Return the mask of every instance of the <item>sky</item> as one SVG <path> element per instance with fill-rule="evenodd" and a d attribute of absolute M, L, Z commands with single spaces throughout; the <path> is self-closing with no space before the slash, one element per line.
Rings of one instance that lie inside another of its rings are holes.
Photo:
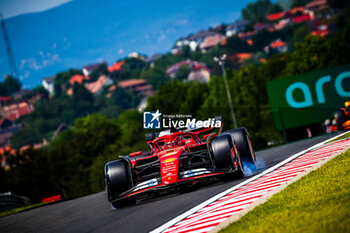
<path fill-rule="evenodd" d="M 149 55 L 156 53 L 168 53 L 177 39 L 221 23 L 232 23 L 239 18 L 241 9 L 254 0 L 242 0 L 238 1 L 230 0 L 165 0 L 65 0 L 0 0 L 0 13 L 2 12 L 6 20 L 6 27 L 12 48 L 17 69 L 17 76 L 25 88 L 31 88 L 39 84 L 43 78 L 54 75 L 59 72 L 72 68 L 80 69 L 82 66 L 102 61 L 107 61 L 109 65 L 135 51 Z M 3 34 L 0 27 L 0 81 L 10 73 Z"/>
<path fill-rule="evenodd" d="M 72 0 L 1 0 L 0 3 L 0 13 L 2 13 L 4 18 L 8 18 L 22 14 L 27 13 L 39 12 L 45 10 L 58 6 L 67 2 L 68 2 Z"/>

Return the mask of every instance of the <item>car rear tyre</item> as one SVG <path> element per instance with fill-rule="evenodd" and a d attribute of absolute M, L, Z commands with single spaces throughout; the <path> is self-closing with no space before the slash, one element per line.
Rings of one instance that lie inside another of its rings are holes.
<path fill-rule="evenodd" d="M 242 164 L 246 164 L 250 166 L 253 170 L 256 170 L 256 159 L 255 155 L 248 132 L 246 128 L 242 127 L 243 128 L 239 128 L 227 131 L 224 132 L 223 135 L 230 135 L 231 137 L 234 141 L 241 159 Z"/>
<path fill-rule="evenodd" d="M 123 160 L 118 160 L 107 163 L 105 167 L 105 171 L 106 185 L 108 197 L 109 200 L 112 201 L 117 198 L 120 194 L 126 191 L 132 187 L 132 184 L 131 175 L 129 171 L 129 166 L 127 161 Z M 123 205 L 122 203 L 128 203 L 127 199 L 122 201 L 117 201 L 112 203 L 113 207 L 119 206 L 119 207 Z"/>

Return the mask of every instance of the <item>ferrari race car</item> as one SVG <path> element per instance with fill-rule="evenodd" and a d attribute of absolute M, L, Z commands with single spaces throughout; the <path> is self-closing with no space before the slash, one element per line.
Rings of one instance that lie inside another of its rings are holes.
<path fill-rule="evenodd" d="M 222 124 L 219 130 L 213 127 L 195 129 L 181 128 L 146 134 L 146 140 L 152 151 L 144 152 L 140 151 L 132 153 L 126 156 L 119 156 L 119 160 L 108 162 L 105 166 L 105 175 L 106 189 L 109 201 L 116 208 L 135 203 L 138 198 L 166 190 L 173 190 L 181 192 L 187 188 L 214 177 L 221 177 L 227 179 L 239 178 L 244 176 L 244 171 L 242 163 L 250 163 L 251 167 L 256 168 L 256 159 L 248 133 L 245 128 L 238 128 L 221 133 L 222 129 Z"/>

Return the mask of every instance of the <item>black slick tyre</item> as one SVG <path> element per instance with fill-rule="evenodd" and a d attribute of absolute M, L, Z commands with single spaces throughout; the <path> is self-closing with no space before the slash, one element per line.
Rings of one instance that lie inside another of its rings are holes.
<path fill-rule="evenodd" d="M 233 143 L 230 135 L 220 135 L 220 136 L 213 138 L 210 143 L 210 148 L 213 159 L 217 168 L 229 168 L 234 166 L 233 156 L 232 153 Z"/>
<path fill-rule="evenodd" d="M 113 201 L 112 204 L 115 207 L 119 207 L 123 205 L 122 203 L 128 203 L 127 198 L 126 200 L 114 201 L 120 194 L 126 191 L 132 187 L 132 184 L 131 175 L 129 171 L 129 166 L 127 161 L 123 160 L 116 160 L 110 162 L 106 164 L 105 169 L 106 187 L 109 201 Z"/>
<path fill-rule="evenodd" d="M 231 137 L 234 141 L 238 151 L 242 163 L 249 163 L 249 166 L 253 168 L 255 171 L 256 167 L 256 159 L 255 155 L 249 136 L 248 131 L 243 126 L 242 128 L 232 129 L 234 130 L 229 130 L 224 132 L 223 135 L 230 135 Z"/>

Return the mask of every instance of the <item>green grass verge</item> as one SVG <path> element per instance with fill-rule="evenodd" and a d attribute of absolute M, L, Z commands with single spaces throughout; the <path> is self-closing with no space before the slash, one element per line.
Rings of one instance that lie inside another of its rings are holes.
<path fill-rule="evenodd" d="M 0 212 L 0 217 L 2 217 L 13 214 L 24 211 L 39 207 L 45 205 L 49 203 L 40 203 L 36 204 L 27 206 L 14 209 L 6 211 Z"/>
<path fill-rule="evenodd" d="M 245 232 L 252 232 L 256 233 L 269 232 L 293 233 L 298 232 L 326 232 L 350 232 L 350 150 L 347 151 L 328 162 L 318 169 L 312 172 L 273 196 L 270 200 L 263 204 L 258 206 L 240 219 L 221 231 L 223 233 L 232 232 L 236 233 Z"/>
<path fill-rule="evenodd" d="M 344 139 L 349 138 L 350 138 L 350 132 L 347 133 L 339 137 L 335 138 L 336 139 L 329 141 L 332 142 Z"/>

